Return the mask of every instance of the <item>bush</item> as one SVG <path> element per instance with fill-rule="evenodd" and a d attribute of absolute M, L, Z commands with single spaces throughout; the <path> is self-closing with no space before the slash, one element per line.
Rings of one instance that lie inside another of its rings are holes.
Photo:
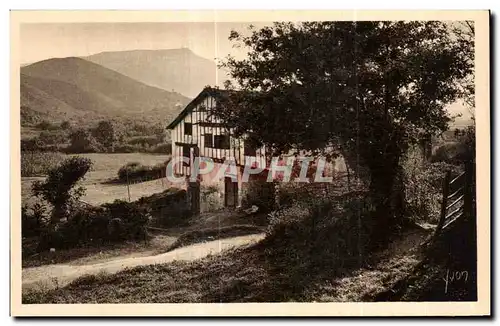
<path fill-rule="evenodd" d="M 254 205 L 258 207 L 260 213 L 266 213 L 272 211 L 275 207 L 275 182 L 268 182 L 264 179 L 253 179 L 246 183 L 245 188 L 243 188 L 242 203 L 242 207 L 250 207 Z"/>
<path fill-rule="evenodd" d="M 406 164 L 405 169 L 405 195 L 407 203 L 406 207 L 408 216 L 417 221 L 423 221 L 432 223 L 436 223 L 439 221 L 442 196 L 443 181 L 447 170 L 450 171 L 452 178 L 461 173 L 462 167 L 442 162 L 438 163 L 420 164 Z"/>
<path fill-rule="evenodd" d="M 50 170 L 54 168 L 63 161 L 64 155 L 60 153 L 54 152 L 21 151 L 21 177 L 27 177 L 42 176 L 47 174 Z"/>
<path fill-rule="evenodd" d="M 137 136 L 139 137 L 134 137 L 128 140 L 126 144 L 133 145 L 139 145 L 144 148 L 148 148 L 152 146 L 156 145 L 160 142 L 159 141 L 156 136 Z"/>
<path fill-rule="evenodd" d="M 109 220 L 108 227 L 108 232 L 112 241 L 135 240 L 145 240 L 147 236 L 147 231 L 145 227 L 151 218 L 150 209 L 144 205 L 140 205 L 136 202 L 130 203 L 125 201 L 117 200 L 110 204 L 105 204 L 102 206 L 106 211 Z"/>
<path fill-rule="evenodd" d="M 93 164 L 91 159 L 79 157 L 69 157 L 57 166 L 49 171 L 47 178 L 43 182 L 39 181 L 35 181 L 32 185 L 32 191 L 33 195 L 41 198 L 53 206 L 51 217 L 51 224 L 56 225 L 60 219 L 67 216 L 69 212 L 70 205 L 81 197 L 85 192 L 85 188 L 78 185 L 85 175 L 91 168 Z"/>
<path fill-rule="evenodd" d="M 436 148 L 434 153 L 431 157 L 431 162 L 436 163 L 441 162 L 451 164 L 460 164 L 461 162 L 460 158 L 466 150 L 465 146 L 459 142 L 448 142 Z"/>
<path fill-rule="evenodd" d="M 42 145 L 42 146 L 55 145 L 60 145 L 65 143 L 69 140 L 67 134 L 63 131 L 58 130 L 56 131 L 44 131 L 46 130 L 42 131 L 38 137 L 39 141 Z"/>
<path fill-rule="evenodd" d="M 220 195 L 219 189 L 215 186 L 204 186 L 202 185 L 200 190 L 201 200 L 201 211 L 205 212 L 210 211 L 214 211 L 223 208 L 223 200 Z"/>
<path fill-rule="evenodd" d="M 283 275 L 290 279 L 286 282 L 298 282 L 292 284 L 300 286 L 305 272 L 310 275 L 329 273 L 329 277 L 342 274 L 346 270 L 359 267 L 364 263 L 370 249 L 369 239 L 373 225 L 373 209 L 364 195 L 358 192 L 354 192 L 339 197 L 331 201 L 320 201 L 313 204 L 304 210 L 287 209 L 282 216 L 273 218 L 266 233 L 266 237 L 261 243 L 267 256 L 277 268 L 288 269 Z"/>
<path fill-rule="evenodd" d="M 47 229 L 41 234 L 38 248 L 39 252 L 50 248 L 67 249 L 82 246 L 98 246 L 106 244 L 126 241 L 130 240 L 134 241 L 147 239 L 148 236 L 146 227 L 150 219 L 150 215 L 148 209 L 137 204 L 117 200 L 117 201 L 97 207 L 88 206 L 75 209 L 66 221 L 59 224 L 53 229 Z"/>
<path fill-rule="evenodd" d="M 191 212 L 187 203 L 187 193 L 185 190 L 174 188 L 169 188 L 163 192 L 146 197 L 141 197 L 137 202 L 140 206 L 148 207 L 156 224 L 163 227 L 179 226 L 184 224 L 187 222 L 187 218 L 191 216 Z"/>
<path fill-rule="evenodd" d="M 21 151 L 24 152 L 28 152 L 26 151 L 32 152 L 36 152 L 43 151 L 43 144 L 38 137 L 34 137 L 34 138 L 25 139 L 21 139 Z"/>
<path fill-rule="evenodd" d="M 114 148 L 114 152 L 117 153 L 132 153 L 141 152 L 142 150 L 143 149 L 139 146 L 135 146 L 126 144 L 122 144 L 120 145 L 116 145 Z"/>
<path fill-rule="evenodd" d="M 47 214 L 47 207 L 40 203 L 36 203 L 31 207 L 26 206 L 28 205 L 23 205 L 21 209 L 21 217 L 22 237 L 28 237 L 39 236 L 43 232 L 47 225 L 49 220 L 49 216 Z"/>
<path fill-rule="evenodd" d="M 56 130 L 60 128 L 60 126 L 56 124 L 52 124 L 51 122 L 44 120 L 40 122 L 35 126 L 37 129 L 46 130 Z"/>
<path fill-rule="evenodd" d="M 171 143 L 164 143 L 156 145 L 152 148 L 151 148 L 150 152 L 152 153 L 167 154 L 171 154 L 172 152 L 172 147 Z"/>
<path fill-rule="evenodd" d="M 166 168 L 168 161 L 167 162 L 158 164 L 154 166 L 149 166 L 143 165 L 137 162 L 132 162 L 128 163 L 120 168 L 118 172 L 118 178 L 121 182 L 142 181 L 146 181 L 158 179 L 166 176 Z"/>

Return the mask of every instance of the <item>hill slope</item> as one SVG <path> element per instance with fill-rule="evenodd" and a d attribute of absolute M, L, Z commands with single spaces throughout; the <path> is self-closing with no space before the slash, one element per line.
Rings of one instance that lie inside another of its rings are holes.
<path fill-rule="evenodd" d="M 102 117 L 171 120 L 181 108 L 175 104 L 185 105 L 189 99 L 177 93 L 167 91 L 146 85 L 122 74 L 94 63 L 78 58 L 64 58 L 60 59 L 51 59 L 35 63 L 21 68 L 21 106 L 44 115 L 48 115 L 54 121 L 69 120 L 85 121 Z"/>
<path fill-rule="evenodd" d="M 167 90 L 173 90 L 189 97 L 194 97 L 201 91 L 204 86 L 217 84 L 217 79 L 221 80 L 225 79 L 225 75 L 222 71 L 218 70 L 214 62 L 194 54 L 191 50 L 185 48 L 181 49 L 159 50 L 141 50 L 110 52 L 104 52 L 82 58 L 90 61 L 121 73 L 132 78 L 147 84 Z"/>

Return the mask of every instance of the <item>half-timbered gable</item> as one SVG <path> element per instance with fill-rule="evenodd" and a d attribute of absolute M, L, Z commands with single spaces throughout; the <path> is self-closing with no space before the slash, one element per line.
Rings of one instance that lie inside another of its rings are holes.
<path fill-rule="evenodd" d="M 175 157 L 187 157 L 192 159 L 193 152 L 193 148 L 197 147 L 199 152 L 199 156 L 210 158 L 219 163 L 232 159 L 239 166 L 244 166 L 246 161 L 246 157 L 251 157 L 265 167 L 265 162 L 263 149 L 255 149 L 245 144 L 244 139 L 232 137 L 231 132 L 221 121 L 210 113 L 215 110 L 218 99 L 223 96 L 225 91 L 207 87 L 183 109 L 181 113 L 166 128 L 171 130 L 172 148 L 172 155 Z M 180 175 L 190 175 L 190 169 L 189 164 L 176 164 L 174 172 Z"/>

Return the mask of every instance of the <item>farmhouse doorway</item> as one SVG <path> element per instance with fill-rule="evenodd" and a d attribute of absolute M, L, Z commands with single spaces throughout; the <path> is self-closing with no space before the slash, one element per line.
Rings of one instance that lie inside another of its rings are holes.
<path fill-rule="evenodd" d="M 234 181 L 231 177 L 225 177 L 225 181 L 224 202 L 226 207 L 236 207 L 238 202 L 237 198 L 238 194 L 238 182 Z"/>

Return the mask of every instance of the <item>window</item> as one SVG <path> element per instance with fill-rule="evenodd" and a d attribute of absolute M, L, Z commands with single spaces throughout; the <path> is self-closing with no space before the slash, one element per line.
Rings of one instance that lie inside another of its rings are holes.
<path fill-rule="evenodd" d="M 204 135 L 204 146 L 207 147 L 213 147 L 213 134 L 210 134 L 208 133 Z"/>
<path fill-rule="evenodd" d="M 187 135 L 192 135 L 192 123 L 184 123 L 184 134 Z"/>
<path fill-rule="evenodd" d="M 190 151 L 190 147 L 186 146 L 184 146 L 182 147 L 183 157 L 188 158 L 189 161 L 191 158 Z M 183 166 L 189 166 L 189 163 L 183 162 Z"/>
<path fill-rule="evenodd" d="M 230 147 L 230 139 L 229 135 L 215 135 L 214 138 L 214 148 L 225 149 L 229 149 Z"/>
<path fill-rule="evenodd" d="M 256 156 L 256 149 L 250 141 L 244 141 L 244 155 L 247 156 Z"/>

